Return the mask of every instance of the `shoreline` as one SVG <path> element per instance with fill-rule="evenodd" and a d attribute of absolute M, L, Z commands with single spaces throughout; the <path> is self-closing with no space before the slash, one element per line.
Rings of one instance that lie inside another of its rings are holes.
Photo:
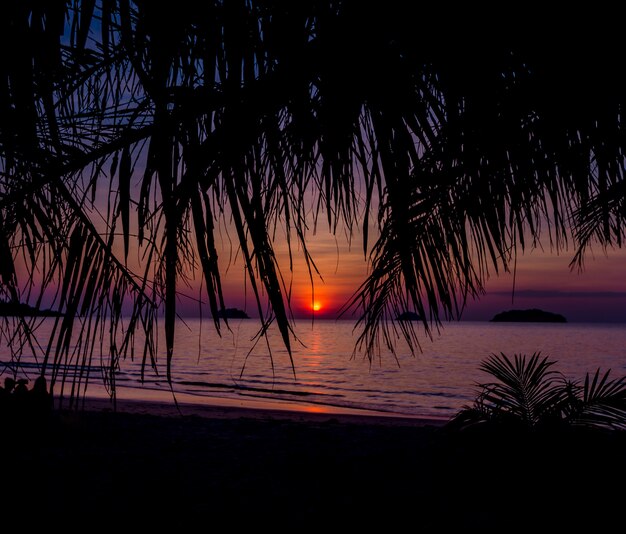
<path fill-rule="evenodd" d="M 171 393 L 160 390 L 141 390 L 141 395 L 132 388 L 119 388 L 115 403 L 102 391 L 91 394 L 79 400 L 76 406 L 72 407 L 62 405 L 54 409 L 59 411 L 94 412 L 119 412 L 166 417 L 180 417 L 184 418 L 197 417 L 207 419 L 236 419 L 241 418 L 263 420 L 281 420 L 311 422 L 326 422 L 330 420 L 347 423 L 362 424 L 427 426 L 444 426 L 450 419 L 421 415 L 415 415 L 390 412 L 289 401 L 278 399 L 267 399 L 253 398 L 237 399 L 213 396 L 200 396 L 184 393 L 176 393 L 175 400 Z"/>

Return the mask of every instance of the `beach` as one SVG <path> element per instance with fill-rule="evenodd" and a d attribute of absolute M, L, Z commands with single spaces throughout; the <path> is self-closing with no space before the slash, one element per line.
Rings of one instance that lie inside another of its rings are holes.
<path fill-rule="evenodd" d="M 114 412 L 107 399 L 89 398 L 80 410 L 56 410 L 42 427 L 25 426 L 18 422 L 4 440 L 4 476 L 11 480 L 11 493 L 4 493 L 4 509 L 13 517 L 31 521 L 63 515 L 74 521 L 98 522 L 101 517 L 130 526 L 181 527 L 221 521 L 236 524 L 275 525 L 326 520 L 339 514 L 348 517 L 372 499 L 388 507 L 398 499 L 386 484 L 387 477 L 408 476 L 412 468 L 407 462 L 415 447 L 421 447 L 440 422 L 411 418 L 360 415 L 352 413 L 320 413 L 283 409 L 197 404 L 120 400 Z M 33 505 L 39 512 L 33 517 Z"/>
<path fill-rule="evenodd" d="M 43 422 L 12 421 L 3 439 L 4 520 L 26 525 L 58 523 L 70 528 L 80 526 L 85 531 L 105 529 L 200 529 L 260 527 L 282 532 L 327 526 L 405 528 L 408 520 L 417 531 L 438 532 L 457 527 L 499 530 L 515 518 L 515 524 L 529 526 L 538 521 L 580 525 L 593 520 L 596 527 L 606 511 L 621 509 L 622 493 L 609 490 L 608 483 L 626 474 L 623 440 L 607 435 L 590 439 L 568 436 L 550 437 L 488 436 L 450 436 L 440 421 L 347 413 L 319 413 L 227 406 L 195 406 L 131 400 L 121 401 L 114 412 L 105 399 L 90 399 L 81 410 L 56 410 Z M 575 504 L 583 496 L 585 507 Z"/>

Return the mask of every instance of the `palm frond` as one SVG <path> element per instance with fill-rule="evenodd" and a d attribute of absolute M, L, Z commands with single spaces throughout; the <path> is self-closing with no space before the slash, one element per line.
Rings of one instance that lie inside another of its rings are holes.
<path fill-rule="evenodd" d="M 514 355 L 513 361 L 503 354 L 491 356 L 480 365 L 481 369 L 492 375 L 498 382 L 485 385 L 484 402 L 492 406 L 495 411 L 506 413 L 515 416 L 529 426 L 533 426 L 546 417 L 552 415 L 562 395 L 556 380 L 557 372 L 550 369 L 555 364 L 546 357 L 541 358 L 539 353 L 535 353 L 528 359 L 522 355 Z"/>
<path fill-rule="evenodd" d="M 571 424 L 592 427 L 626 429 L 626 377 L 615 379 L 609 379 L 610 369 L 601 375 L 598 368 L 592 378 L 587 372 L 583 386 L 576 385 L 577 395 L 573 402 L 569 404 L 566 416 L 567 421 Z"/>
<path fill-rule="evenodd" d="M 289 284 L 274 252 L 277 234 L 285 236 L 291 251 L 301 250 L 313 282 L 316 278 L 314 255 L 307 245 L 307 231 L 323 220 L 333 233 L 343 223 L 350 234 L 365 212 L 363 249 L 371 264 L 370 273 L 346 307 L 359 313 L 360 343 L 371 357 L 383 342 L 393 349 L 399 335 L 419 348 L 419 335 L 410 322 L 398 323 L 394 319 L 409 307 L 421 314 L 427 334 L 444 319 L 459 318 L 468 299 L 481 296 L 488 275 L 508 270 L 515 255 L 547 235 L 552 248 L 562 249 L 572 228 L 581 254 L 591 242 L 622 245 L 625 82 L 605 51 L 619 50 L 618 32 L 606 31 L 582 43 L 573 24 L 537 28 L 532 42 L 508 38 L 474 39 L 498 30 L 479 17 L 453 21 L 441 6 L 422 7 L 419 32 L 411 5 L 393 0 L 382 9 L 351 0 L 296 2 L 277 0 L 178 2 L 175 9 L 129 0 L 86 0 L 74 2 L 10 2 L 0 9 L 0 49 L 5 50 L 0 66 L 0 249 L 12 251 L 0 274 L 0 295 L 37 300 L 58 283 L 63 312 L 95 314 L 95 323 L 83 323 L 93 334 L 104 320 L 121 329 L 121 303 L 128 299 L 132 314 L 127 326 L 154 333 L 157 310 L 164 315 L 169 369 L 173 355 L 178 288 L 197 272 L 207 281 L 204 288 L 219 332 L 215 309 L 224 303 L 214 229 L 231 216 L 264 331 L 275 320 L 288 350 L 293 336 Z M 515 406 L 531 421 L 551 396 L 542 362 L 534 360 L 532 368 L 493 368 L 518 377 L 491 395 L 522 394 Z M 69 355 L 68 337 L 76 332 L 72 318 L 60 322 L 49 345 L 49 360 L 59 366 Z M 128 335 L 123 344 L 111 343 L 110 357 L 113 367 L 134 336 Z M 27 280 L 20 280 L 12 266 L 19 253 L 25 259 Z M 368 234 L 369 214 L 378 213 L 378 235 Z M 47 256 L 44 276 L 32 276 L 42 255 Z M 142 260 L 135 274 L 126 262 L 133 253 Z M 463 46 L 438 47 L 441 38 Z"/>
<path fill-rule="evenodd" d="M 451 428 L 463 429 L 484 423 L 519 424 L 526 428 L 550 428 L 562 424 L 595 428 L 626 429 L 626 377 L 609 380 L 610 370 L 601 375 L 599 368 L 591 379 L 588 373 L 582 386 L 579 382 L 567 380 L 551 368 L 556 362 L 535 353 L 529 359 L 524 355 L 514 355 L 512 360 L 504 354 L 489 356 L 479 367 L 497 380 L 480 384 L 480 390 L 473 405 L 460 410 L 450 423 Z"/>

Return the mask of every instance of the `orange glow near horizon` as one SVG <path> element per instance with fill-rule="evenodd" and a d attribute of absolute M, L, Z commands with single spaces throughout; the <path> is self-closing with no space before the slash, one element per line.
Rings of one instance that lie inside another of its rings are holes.
<path fill-rule="evenodd" d="M 312 264 L 307 264 L 301 250 L 295 246 L 290 256 L 286 242 L 276 241 L 276 256 L 281 265 L 293 265 L 292 269 L 282 271 L 292 294 L 291 305 L 295 317 L 308 318 L 314 315 L 316 319 L 336 319 L 340 310 L 349 300 L 358 286 L 367 275 L 368 262 L 359 248 L 352 248 L 340 231 L 337 237 L 319 228 L 318 232 L 307 235 L 307 244 L 311 254 Z"/>
<path fill-rule="evenodd" d="M 462 320 L 487 320 L 503 310 L 518 308 L 538 308 L 565 315 L 570 322 L 626 322 L 626 249 L 595 250 L 587 255 L 583 273 L 569 267 L 574 252 L 552 253 L 547 245 L 542 248 L 527 250 L 517 258 L 515 281 L 511 272 L 490 273 L 484 284 L 486 293 L 476 300 L 470 300 L 463 311 Z M 294 317 L 300 319 L 337 319 L 356 320 L 360 311 L 344 308 L 352 300 L 355 292 L 368 275 L 370 266 L 358 244 L 360 235 L 356 232 L 352 237 L 353 247 L 345 240 L 346 231 L 339 231 L 335 236 L 321 229 L 306 236 L 308 249 L 313 263 L 306 262 L 300 247 L 293 243 L 290 252 L 287 240 L 277 236 L 274 244 L 276 257 L 285 285 L 285 295 L 289 295 L 289 305 Z M 252 317 L 258 317 L 257 306 L 245 266 L 231 241 L 225 239 L 218 245 L 222 274 L 222 286 L 226 307 L 234 307 L 244 310 Z M 209 314 L 205 288 L 201 288 L 202 277 L 196 272 L 190 287 L 180 289 L 178 313 L 182 316 L 197 316 L 201 306 L 203 315 Z M 261 300 L 265 297 L 261 287 Z M 19 257 L 16 264 L 20 270 Z M 24 276 L 29 275 L 23 267 Z M 198 305 L 198 298 L 204 302 Z"/>

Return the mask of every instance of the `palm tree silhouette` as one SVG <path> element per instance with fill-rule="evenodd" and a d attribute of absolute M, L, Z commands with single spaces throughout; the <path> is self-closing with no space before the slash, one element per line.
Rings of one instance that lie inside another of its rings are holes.
<path fill-rule="evenodd" d="M 583 382 L 567 379 L 552 368 L 556 362 L 538 352 L 529 357 L 517 354 L 510 358 L 504 354 L 492 355 L 482 362 L 481 369 L 489 374 L 494 381 L 480 384 L 480 391 L 474 403 L 461 410 L 449 424 L 449 428 L 460 429 L 497 426 L 518 430 L 552 430 L 566 427 L 583 427 L 595 429 L 624 429 L 626 425 L 626 377 L 610 379 L 610 370 L 601 374 L 599 368 L 592 377 L 587 373 Z"/>
<path fill-rule="evenodd" d="M 264 330 L 275 320 L 288 351 L 293 337 L 288 287 L 274 253 L 274 234 L 279 230 L 300 246 L 313 280 L 317 268 L 307 246 L 309 194 L 313 194 L 314 219 L 334 230 L 343 222 L 350 230 L 363 223 L 363 253 L 371 262 L 371 273 L 344 309 L 359 312 L 360 342 L 371 353 L 382 339 L 393 348 L 393 331 L 399 329 L 413 345 L 418 341 L 412 322 L 394 320 L 406 308 L 414 309 L 428 326 L 461 314 L 466 298 L 480 296 L 487 273 L 508 270 L 517 253 L 544 236 L 559 250 L 573 237 L 579 252 L 572 260 L 582 266 L 585 250 L 592 242 L 621 246 L 624 210 L 624 82 L 620 72 L 618 16 L 570 13 L 550 20 L 542 13 L 514 13 L 519 30 L 477 12 L 450 11 L 447 6 L 412 8 L 393 0 L 380 7 L 349 0 L 295 2 L 276 0 L 177 2 L 174 9 L 138 0 L 7 3 L 0 18 L 0 159 L 0 298 L 37 304 L 54 293 L 54 308 L 62 312 L 45 350 L 43 371 L 52 366 L 54 384 L 62 362 L 73 361 L 88 369 L 97 336 L 111 338 L 105 382 L 115 395 L 114 372 L 141 332 L 144 363 L 154 362 L 156 320 L 163 309 L 169 370 L 173 354 L 177 291 L 196 266 L 201 270 L 215 326 L 220 331 L 219 309 L 224 308 L 215 229 L 224 220 L 232 221 Z M 3 333 L 19 331 L 10 339 L 17 355 L 34 325 L 22 317 L 15 322 L 5 318 Z M 86 387 L 88 371 L 72 378 L 72 396 Z M 370 210 L 377 210 L 379 236 L 367 235 Z"/>

